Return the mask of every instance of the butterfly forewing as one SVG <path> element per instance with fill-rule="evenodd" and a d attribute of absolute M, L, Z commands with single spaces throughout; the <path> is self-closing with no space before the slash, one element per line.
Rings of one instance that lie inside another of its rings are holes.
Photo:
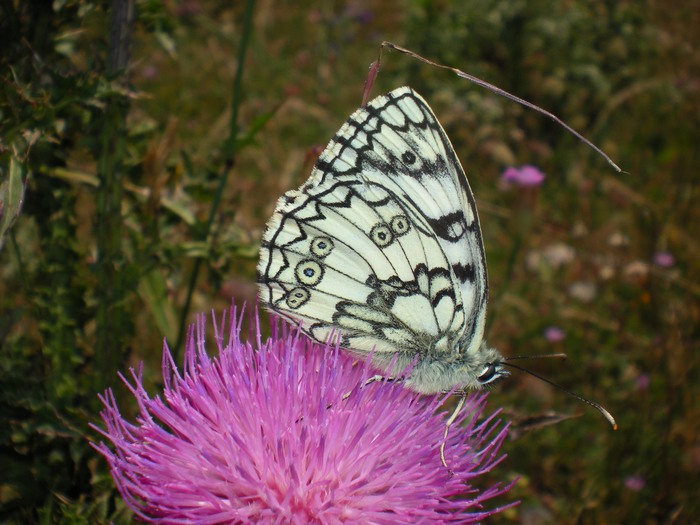
<path fill-rule="evenodd" d="M 261 299 L 266 306 L 297 323 L 316 340 L 322 341 L 339 329 L 343 338 L 340 344 L 356 352 L 396 352 L 408 355 L 476 351 L 483 336 L 487 283 L 482 242 L 474 201 L 465 176 L 447 136 L 425 101 L 411 89 L 404 86 L 370 102 L 351 116 L 322 153 L 307 183 L 281 197 L 263 239 L 258 269 Z"/>

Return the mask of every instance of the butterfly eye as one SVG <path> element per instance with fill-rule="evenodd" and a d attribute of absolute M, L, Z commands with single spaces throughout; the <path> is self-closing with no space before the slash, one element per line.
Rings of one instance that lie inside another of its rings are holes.
<path fill-rule="evenodd" d="M 485 384 L 492 382 L 493 380 L 497 378 L 497 369 L 495 365 L 491 363 L 487 363 L 485 367 L 477 378 L 480 383 Z"/>

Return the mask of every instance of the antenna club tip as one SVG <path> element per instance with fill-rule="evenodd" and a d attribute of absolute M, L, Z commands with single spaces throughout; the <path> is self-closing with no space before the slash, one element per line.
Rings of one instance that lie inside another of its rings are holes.
<path fill-rule="evenodd" d="M 614 423 L 613 426 L 613 430 L 616 431 L 620 428 L 619 427 L 617 423 Z"/>

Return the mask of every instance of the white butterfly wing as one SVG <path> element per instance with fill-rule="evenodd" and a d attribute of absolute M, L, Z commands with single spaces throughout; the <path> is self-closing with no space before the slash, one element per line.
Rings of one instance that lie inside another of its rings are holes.
<path fill-rule="evenodd" d="M 447 136 L 425 101 L 407 86 L 377 98 L 351 115 L 319 158 L 308 182 L 281 197 L 263 238 L 258 268 L 261 300 L 269 308 L 296 323 L 313 338 L 323 342 L 334 330 L 341 329 L 343 346 L 357 352 L 398 352 L 406 355 L 477 351 L 483 336 L 487 290 L 487 278 L 480 230 L 474 200 L 467 179 Z"/>

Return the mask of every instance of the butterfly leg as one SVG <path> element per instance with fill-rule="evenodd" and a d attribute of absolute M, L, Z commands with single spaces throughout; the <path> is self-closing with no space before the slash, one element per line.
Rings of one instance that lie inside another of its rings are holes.
<path fill-rule="evenodd" d="M 441 461 L 444 467 L 449 469 L 445 457 L 445 450 L 446 442 L 450 426 L 453 424 L 464 405 L 467 396 L 463 394 L 459 399 L 454 411 L 449 418 L 446 423 L 444 432 L 443 441 L 440 447 L 440 453 Z"/>
<path fill-rule="evenodd" d="M 382 381 L 390 382 L 399 381 L 403 378 L 389 377 L 380 375 L 376 375 L 367 379 L 362 386 L 367 386 L 373 382 Z M 343 395 L 342 399 L 345 400 L 350 396 L 352 392 L 348 392 Z"/>
<path fill-rule="evenodd" d="M 380 375 L 376 375 L 367 379 L 362 386 L 363 387 L 375 382 L 379 381 L 390 382 L 394 382 L 401 381 L 405 378 L 401 377 L 388 377 Z M 347 400 L 353 392 L 349 391 L 342 396 L 342 400 Z M 329 409 L 334 405 L 331 403 L 326 406 L 326 409 Z M 295 421 L 299 422 L 304 419 L 301 417 Z"/>

